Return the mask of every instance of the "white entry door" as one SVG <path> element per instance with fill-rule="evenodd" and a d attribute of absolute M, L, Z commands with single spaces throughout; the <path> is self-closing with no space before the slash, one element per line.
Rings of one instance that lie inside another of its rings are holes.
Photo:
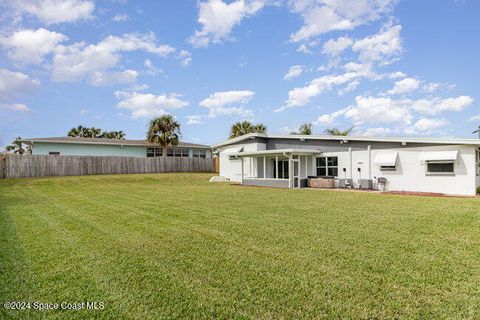
<path fill-rule="evenodd" d="M 300 163 L 299 159 L 293 159 L 293 188 L 299 188 L 300 186 L 299 174 L 300 170 Z"/>

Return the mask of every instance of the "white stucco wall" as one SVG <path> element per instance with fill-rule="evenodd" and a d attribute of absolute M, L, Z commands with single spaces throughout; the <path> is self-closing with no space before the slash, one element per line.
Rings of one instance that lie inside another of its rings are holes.
<path fill-rule="evenodd" d="M 476 147 L 461 145 L 441 145 L 425 147 L 403 147 L 388 149 L 376 149 L 372 147 L 370 157 L 367 149 L 361 150 L 355 150 L 351 152 L 352 162 L 348 151 L 324 153 L 321 156 L 338 156 L 338 166 L 339 178 L 353 178 L 356 187 L 359 179 L 374 179 L 384 176 L 387 180 L 387 190 L 394 191 L 429 192 L 457 195 L 475 195 L 476 187 L 480 185 L 480 178 L 476 172 Z M 447 151 L 450 150 L 458 150 L 458 157 L 455 163 L 455 175 L 427 175 L 425 165 L 419 159 L 420 153 L 431 151 Z M 234 181 L 241 181 L 241 160 L 230 161 L 227 154 L 238 151 L 239 147 L 243 146 L 245 151 L 265 150 L 265 143 L 250 143 L 242 145 L 228 146 L 220 149 L 220 174 Z M 379 166 L 374 164 L 375 157 L 380 153 L 388 153 L 394 151 L 398 152 L 397 171 L 381 171 Z M 261 178 L 264 164 L 258 164 L 252 159 L 253 168 L 250 169 L 250 160 L 245 160 L 245 170 L 246 178 L 251 170 L 256 175 L 258 170 Z M 308 175 L 315 175 L 317 170 L 312 156 L 308 162 Z M 301 177 L 305 176 L 304 166 L 306 160 L 301 156 Z M 271 169 L 271 161 L 267 161 L 267 178 Z M 264 161 L 261 157 L 259 161 Z"/>

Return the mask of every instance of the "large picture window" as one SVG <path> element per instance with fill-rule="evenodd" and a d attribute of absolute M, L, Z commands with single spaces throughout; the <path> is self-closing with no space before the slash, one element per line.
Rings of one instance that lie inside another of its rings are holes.
<path fill-rule="evenodd" d="M 338 157 L 316 157 L 317 176 L 330 176 L 337 177 L 338 175 Z"/>
<path fill-rule="evenodd" d="M 193 157 L 198 158 L 196 157 L 201 158 L 206 158 L 206 151 L 204 150 L 193 150 L 193 154 L 192 152 Z"/>
<path fill-rule="evenodd" d="M 445 162 L 427 161 L 426 166 L 427 174 L 453 174 L 455 173 L 454 169 L 454 162 L 452 161 Z"/>
<path fill-rule="evenodd" d="M 288 179 L 289 177 L 288 164 L 288 160 L 278 160 L 278 179 Z M 277 178 L 276 174 L 277 174 L 276 166 L 276 162 L 277 161 L 273 160 L 273 168 L 274 170 L 273 174 L 274 178 Z"/>

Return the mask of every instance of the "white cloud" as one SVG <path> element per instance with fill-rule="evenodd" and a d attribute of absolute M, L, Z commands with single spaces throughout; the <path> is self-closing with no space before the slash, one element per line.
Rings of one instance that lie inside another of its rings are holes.
<path fill-rule="evenodd" d="M 295 88 L 289 91 L 288 98 L 284 107 L 279 108 L 275 110 L 277 112 L 282 111 L 288 108 L 300 106 L 303 106 L 309 103 L 312 98 L 319 95 L 325 91 L 331 89 L 336 86 L 348 83 L 354 81 L 358 77 L 358 73 L 354 72 L 349 72 L 339 75 L 328 75 L 317 78 L 311 81 L 307 86 Z"/>
<path fill-rule="evenodd" d="M 389 78 L 392 79 L 396 79 L 403 78 L 407 77 L 407 75 L 400 71 L 395 71 L 397 72 L 393 72 L 388 75 Z"/>
<path fill-rule="evenodd" d="M 394 86 L 391 90 L 387 91 L 387 94 L 394 95 L 408 93 L 412 92 L 416 90 L 420 87 L 420 81 L 414 78 L 405 78 L 396 82 L 395 82 Z"/>
<path fill-rule="evenodd" d="M 314 122 L 314 124 L 319 125 L 329 125 L 333 123 L 335 119 L 335 117 L 331 115 L 327 114 L 326 114 L 318 117 Z"/>
<path fill-rule="evenodd" d="M 445 126 L 449 122 L 444 119 L 443 119 L 422 118 L 415 122 L 415 124 L 411 127 L 406 129 L 406 132 L 415 133 L 413 132 L 424 131 L 429 131 L 440 128 L 440 127 Z"/>
<path fill-rule="evenodd" d="M 342 89 L 341 89 L 336 93 L 340 96 L 341 96 L 349 92 L 351 92 L 355 90 L 360 83 L 359 81 L 355 80 L 347 84 L 347 86 Z"/>
<path fill-rule="evenodd" d="M 303 25 L 298 31 L 291 35 L 291 41 L 295 42 L 307 40 L 328 32 L 338 30 L 350 30 L 362 24 L 376 20 L 391 9 L 392 5 L 397 1 L 393 0 L 359 0 L 355 1 L 335 0 L 290 0 L 289 3 L 292 11 L 301 15 L 303 19 Z"/>
<path fill-rule="evenodd" d="M 204 47 L 209 45 L 209 43 L 217 43 L 230 38 L 230 34 L 234 26 L 239 24 L 245 18 L 256 14 L 264 5 L 264 1 L 256 0 L 238 0 L 228 3 L 226 3 L 221 0 L 208 0 L 206 1 L 199 2 L 198 22 L 202 25 L 201 31 L 196 30 L 194 34 L 190 37 L 189 42 L 195 47 Z"/>
<path fill-rule="evenodd" d="M 179 109 L 189 105 L 189 103 L 180 99 L 181 95 L 174 93 L 158 95 L 147 93 L 116 91 L 115 96 L 119 101 L 116 106 L 118 109 L 125 109 L 129 111 L 134 119 L 141 118 L 148 118 L 164 114 L 170 110 Z"/>
<path fill-rule="evenodd" d="M 410 105 L 412 109 L 419 113 L 434 115 L 439 113 L 448 111 L 459 112 L 464 110 L 468 106 L 472 104 L 474 100 L 471 96 L 460 96 L 456 98 L 446 98 L 446 99 L 435 97 L 430 99 L 408 100 L 404 101 L 404 103 Z"/>
<path fill-rule="evenodd" d="M 394 26 L 386 26 L 378 33 L 356 41 L 352 46 L 352 50 L 359 53 L 359 60 L 365 62 L 380 62 L 380 64 L 384 64 L 389 63 L 392 58 L 400 55 L 403 51 L 401 38 L 400 37 L 400 33 L 402 28 L 399 24 Z"/>
<path fill-rule="evenodd" d="M 299 65 L 295 65 L 290 67 L 287 73 L 284 77 L 284 80 L 289 80 L 295 78 L 299 76 L 304 72 L 305 68 L 304 66 Z"/>
<path fill-rule="evenodd" d="M 55 32 L 49 31 L 43 28 L 40 28 L 36 30 L 30 30 L 30 29 L 18 31 L 7 37 L 0 37 L 0 43 L 7 51 L 7 55 L 11 60 L 23 65 L 34 64 L 38 64 L 42 63 L 45 56 L 53 52 L 58 45 L 60 43 L 68 39 L 65 35 Z"/>
<path fill-rule="evenodd" d="M 0 99 L 3 99 L 11 97 L 16 97 L 23 94 L 30 92 L 39 86 L 40 82 L 36 79 L 32 79 L 26 74 L 21 73 L 17 72 L 13 72 L 6 69 L 0 69 Z"/>
<path fill-rule="evenodd" d="M 437 83 L 430 83 L 423 85 L 422 89 L 427 92 L 430 93 L 432 93 L 438 90 L 443 89 L 448 91 L 452 90 L 457 86 L 453 84 L 452 84 L 436 82 Z"/>
<path fill-rule="evenodd" d="M 245 90 L 243 91 L 232 91 L 216 92 L 212 94 L 207 98 L 199 102 L 200 106 L 207 108 L 209 111 L 208 117 L 214 118 L 220 115 L 227 115 L 250 116 L 254 113 L 251 110 L 247 109 L 242 106 L 231 106 L 234 105 L 243 105 L 249 102 L 255 93 L 252 91 Z"/>
<path fill-rule="evenodd" d="M 89 84 L 96 86 L 109 86 L 117 84 L 135 83 L 138 76 L 138 72 L 134 70 L 129 69 L 119 72 L 95 72 L 90 76 L 88 80 L 87 80 Z"/>
<path fill-rule="evenodd" d="M 201 124 L 204 123 L 203 118 L 201 115 L 189 115 L 191 116 L 187 116 L 187 125 Z"/>
<path fill-rule="evenodd" d="M 175 51 L 173 47 L 163 44 L 157 44 L 154 33 L 142 34 L 130 33 L 120 37 L 116 36 L 109 36 L 97 44 L 88 44 L 81 42 L 68 46 L 59 45 L 55 51 L 55 55 L 53 59 L 53 67 L 52 74 L 53 80 L 57 82 L 79 81 L 91 76 L 97 72 L 104 72 L 116 66 L 120 59 L 119 52 L 127 52 L 140 50 L 163 57 Z"/>
<path fill-rule="evenodd" d="M 0 109 L 4 109 L 23 113 L 28 113 L 33 111 L 25 105 L 16 103 L 17 104 L 4 104 L 0 103 Z"/>
<path fill-rule="evenodd" d="M 371 136 L 369 137 L 375 136 L 379 137 L 380 136 L 386 136 L 391 134 L 392 132 L 393 131 L 389 128 L 381 127 L 373 127 L 362 130 L 355 131 L 355 135 L 362 136 Z"/>
<path fill-rule="evenodd" d="M 0 68 L 0 108 L 12 111 L 25 112 L 30 112 L 31 110 L 25 104 L 17 103 L 12 101 L 18 99 L 27 94 L 31 92 L 35 89 L 40 85 L 39 81 L 35 79 L 31 79 L 28 75 L 22 73 L 9 71 L 9 70 Z"/>
<path fill-rule="evenodd" d="M 146 59 L 144 62 L 144 65 L 147 69 L 146 73 L 150 75 L 156 75 L 163 72 L 162 70 L 156 67 L 150 59 Z"/>
<path fill-rule="evenodd" d="M 184 67 L 188 67 L 191 63 L 192 59 L 192 55 L 189 51 L 185 50 L 181 50 L 180 54 L 179 54 L 178 58 L 181 59 L 181 65 Z"/>
<path fill-rule="evenodd" d="M 469 118 L 469 121 L 480 121 L 480 115 L 475 115 L 477 116 L 473 116 Z"/>
<path fill-rule="evenodd" d="M 72 22 L 80 20 L 90 19 L 92 15 L 95 6 L 93 1 L 77 0 L 13 0 L 6 2 L 19 12 L 29 14 L 37 17 L 38 19 L 47 24 L 52 24 L 68 22 Z"/>
<path fill-rule="evenodd" d="M 129 20 L 130 19 L 128 15 L 126 14 L 117 14 L 113 17 L 113 21 L 118 22 L 124 22 Z"/>
<path fill-rule="evenodd" d="M 324 43 L 322 53 L 332 56 L 337 56 L 352 45 L 353 44 L 353 40 L 351 38 L 347 37 L 340 37 L 335 40 L 331 39 Z"/>
<path fill-rule="evenodd" d="M 412 114 L 405 106 L 390 98 L 357 96 L 355 99 L 356 105 L 349 107 L 344 110 L 344 116 L 352 120 L 355 124 L 374 123 L 372 124 L 381 123 L 395 123 L 407 125 L 411 123 L 412 119 Z"/>

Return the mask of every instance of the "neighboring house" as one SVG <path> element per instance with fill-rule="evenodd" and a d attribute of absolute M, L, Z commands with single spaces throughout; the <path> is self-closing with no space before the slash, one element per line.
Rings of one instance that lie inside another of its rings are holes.
<path fill-rule="evenodd" d="M 306 187 L 307 176 L 335 177 L 338 185 L 350 184 L 357 189 L 360 185 L 377 188 L 382 180 L 387 180 L 379 186 L 384 190 L 395 191 L 428 192 L 461 195 L 475 195 L 476 187 L 480 186 L 480 139 L 386 138 L 339 136 L 268 135 L 254 133 L 231 139 L 212 146 L 218 151 L 220 159 L 220 175 L 246 185 L 268 186 L 290 188 Z"/>
<path fill-rule="evenodd" d="M 132 140 L 116 139 L 94 138 L 66 137 L 55 137 L 51 138 L 38 138 L 22 139 L 22 142 L 32 146 L 32 155 L 62 155 L 85 156 L 114 156 L 137 157 L 161 157 L 163 153 L 162 147 L 157 144 L 150 143 L 144 140 Z M 180 157 L 194 157 L 207 158 L 211 157 L 211 150 L 209 146 L 184 142 L 180 142 L 177 146 L 169 146 L 167 152 L 167 156 Z"/>

